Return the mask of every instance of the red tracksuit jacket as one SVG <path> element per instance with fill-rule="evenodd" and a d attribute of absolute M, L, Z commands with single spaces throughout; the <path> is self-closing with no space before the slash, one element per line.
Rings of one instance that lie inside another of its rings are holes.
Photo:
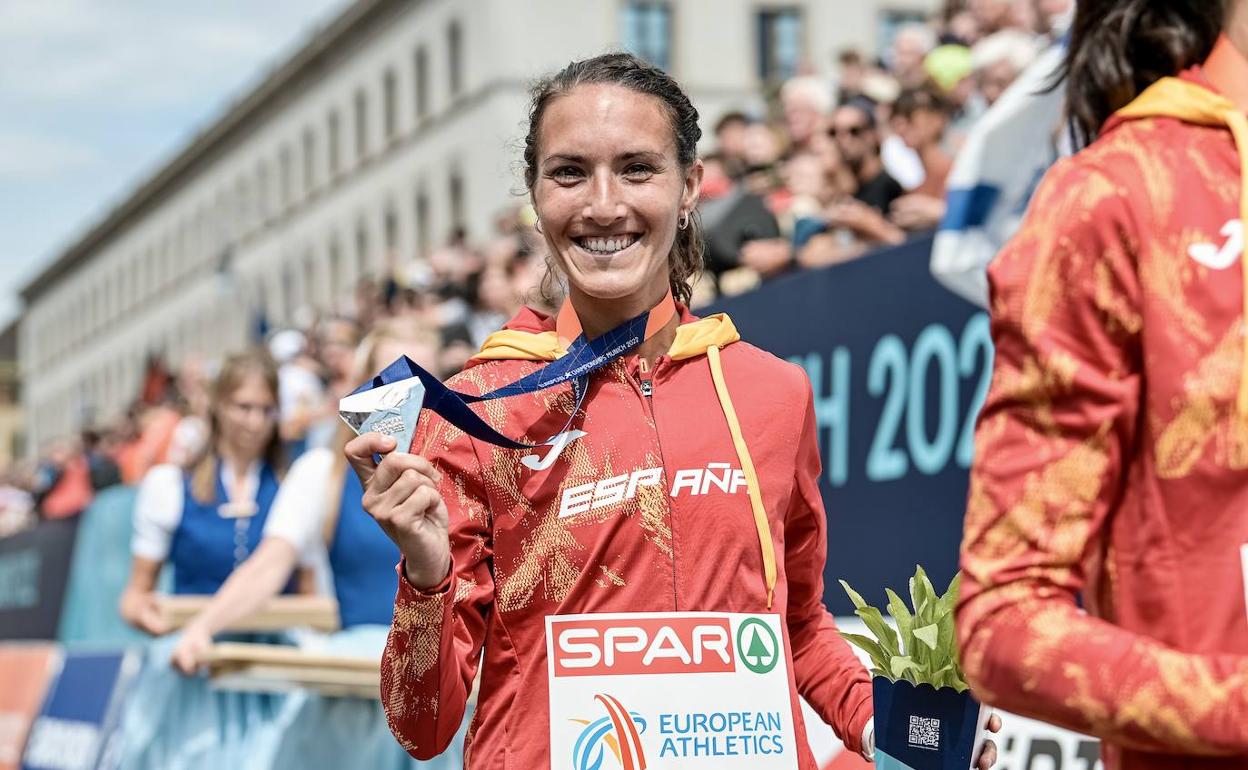
<path fill-rule="evenodd" d="M 448 583 L 426 594 L 416 590 L 400 574 L 394 621 L 382 663 L 382 697 L 391 728 L 408 752 L 423 759 L 445 750 L 461 723 L 480 658 L 480 689 L 467 741 L 467 767 L 529 770 L 550 766 L 545 617 L 551 614 L 696 611 L 767 613 L 764 551 L 774 553 L 775 583 L 772 609 L 782 616 L 800 768 L 815 770 L 800 717 L 799 692 L 856 752 L 872 708 L 868 674 L 841 638 L 822 602 L 827 527 L 817 483 L 820 471 L 810 384 L 801 370 L 741 341 L 726 315 L 698 320 L 683 310 L 676 343 L 647 376 L 640 372 L 637 356 L 624 357 L 596 373 L 572 428 L 582 431 L 544 471 L 521 464 L 523 453 L 477 442 L 426 411 L 412 449 L 431 459 L 442 473 L 441 491 L 450 511 L 453 570 Z M 561 354 L 552 319 L 523 309 L 450 384 L 461 391 L 482 392 L 510 383 Z M 723 378 L 759 480 L 766 535 L 758 526 L 746 485 L 673 495 L 673 485 L 718 463 L 743 468 L 725 416 L 731 408 L 718 398 L 707 349 L 713 346 L 721 351 Z M 485 403 L 483 416 L 504 434 L 527 441 L 541 440 L 563 427 L 574 404 L 569 387 Z M 599 507 L 584 491 L 603 479 L 651 469 L 662 475 L 662 484 L 636 487 L 634 496 Z"/>
<path fill-rule="evenodd" d="M 1248 615 L 1241 547 L 1248 542 L 1248 374 L 1245 345 L 1242 158 L 1248 149 L 1248 117 L 1199 69 L 1157 83 L 1112 119 L 1096 143 L 1051 169 L 1032 203 L 1023 227 L 990 268 L 996 361 L 993 383 L 980 419 L 962 555 L 964 575 L 958 618 L 964 668 L 977 694 L 993 704 L 1103 737 L 1106 768 L 1164 770 L 1248 767 Z M 1239 122 L 1240 147 L 1227 126 Z M 1232 51 L 1242 77 L 1248 65 Z"/>

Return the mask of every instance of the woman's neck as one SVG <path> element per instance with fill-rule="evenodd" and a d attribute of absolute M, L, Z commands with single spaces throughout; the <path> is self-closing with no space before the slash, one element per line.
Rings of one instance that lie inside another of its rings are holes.
<path fill-rule="evenodd" d="M 254 463 L 258 461 L 259 457 L 230 446 L 227 442 L 218 442 L 217 452 L 224 466 L 228 467 L 236 479 L 242 478 Z"/>
<path fill-rule="evenodd" d="M 605 301 L 588 296 L 573 289 L 568 296 L 587 339 L 593 339 L 657 306 L 664 299 L 667 289 L 665 285 L 656 292 L 640 293 L 634 297 Z M 678 310 L 660 331 L 642 342 L 636 352 L 647 364 L 651 364 L 670 349 L 680 322 L 680 314 Z"/>
<path fill-rule="evenodd" d="M 574 288 L 569 292 L 569 297 L 586 338 L 591 340 L 605 333 L 655 307 L 663 298 L 667 287 L 663 286 L 654 296 L 649 296 L 654 292 L 638 292 L 637 294 L 612 300 L 603 300 L 595 298 L 578 291 Z"/>

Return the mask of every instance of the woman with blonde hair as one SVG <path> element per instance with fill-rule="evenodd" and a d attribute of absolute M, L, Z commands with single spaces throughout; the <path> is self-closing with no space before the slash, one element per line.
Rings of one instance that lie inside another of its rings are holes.
<path fill-rule="evenodd" d="M 120 614 L 130 625 L 157 636 L 168 630 L 158 608 L 155 590 L 160 571 L 166 560 L 172 565 L 174 594 L 214 594 L 234 569 L 254 551 L 267 527 L 269 511 L 287 467 L 277 427 L 277 373 L 272 360 L 262 352 L 248 352 L 228 357 L 213 387 L 210 414 L 209 452 L 187 471 L 173 464 L 157 465 L 146 474 L 140 486 L 134 512 L 133 561 L 130 580 L 120 602 Z"/>
<path fill-rule="evenodd" d="M 255 551 L 222 585 L 209 605 L 187 625 L 173 655 L 174 666 L 188 675 L 198 668 L 211 645 L 213 636 L 259 608 L 289 581 L 301 558 L 309 562 L 324 561 L 323 551 L 327 549 L 328 568 L 343 630 L 365 625 L 389 626 L 393 608 L 393 567 L 399 558 L 399 551 L 361 508 L 362 489 L 355 473 L 349 473 L 342 449 L 353 434 L 344 422 L 330 447 L 311 449 L 296 460 L 276 496 L 265 534 Z M 437 335 L 420 324 L 396 319 L 382 324 L 364 338 L 357 350 L 357 380 L 363 380 L 403 354 L 430 366 L 437 355 Z"/>

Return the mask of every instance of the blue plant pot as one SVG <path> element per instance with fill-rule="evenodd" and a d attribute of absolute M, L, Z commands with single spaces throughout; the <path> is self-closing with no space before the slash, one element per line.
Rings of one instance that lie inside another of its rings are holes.
<path fill-rule="evenodd" d="M 928 684 L 915 685 L 906 681 L 893 682 L 884 677 L 876 677 L 873 682 L 874 720 L 876 745 L 875 764 L 877 770 L 969 770 L 982 744 L 987 721 L 991 712 L 972 697 L 970 691 L 958 692 L 951 688 L 937 689 Z"/>

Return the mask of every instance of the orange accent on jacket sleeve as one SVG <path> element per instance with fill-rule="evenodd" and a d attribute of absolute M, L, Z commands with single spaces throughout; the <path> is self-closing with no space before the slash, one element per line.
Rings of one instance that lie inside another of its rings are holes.
<path fill-rule="evenodd" d="M 432 460 L 442 475 L 439 489 L 448 508 L 453 563 L 449 580 L 431 592 L 420 592 L 407 581 L 400 563 L 394 617 L 381 664 L 381 699 L 390 728 L 408 754 L 423 760 L 433 758 L 447 748 L 461 726 L 480 657 L 493 596 L 493 581 L 488 564 L 492 549 L 487 498 L 478 481 L 482 476 L 473 443 L 443 420 L 427 417 L 430 427 L 426 441 L 418 435 L 412 446 L 423 446 L 422 454 Z"/>
<path fill-rule="evenodd" d="M 1240 656 L 1187 654 L 1083 612 L 1076 604 L 1081 592 L 1095 615 L 1107 609 L 1096 602 L 1111 575 L 1101 568 L 1112 543 L 1108 523 L 1135 467 L 1142 392 L 1141 285 L 1135 257 L 1145 245 L 1133 241 L 1143 225 L 1132 220 L 1126 201 L 1133 194 L 1079 155 L 1056 166 L 1041 185 L 1020 233 L 990 268 L 995 364 L 992 384 L 978 424 L 961 562 L 964 576 L 957 617 L 964 669 L 980 698 L 1008 710 L 1100 736 L 1112 744 L 1137 750 L 1207 755 L 1248 752 L 1248 662 Z"/>
<path fill-rule="evenodd" d="M 824 586 L 823 573 L 827 548 L 826 519 L 818 484 L 821 471 L 811 389 L 807 382 L 804 423 L 797 445 L 796 486 L 785 517 L 785 542 L 784 565 L 788 588 L 787 618 L 796 685 L 799 692 L 853 753 L 861 753 L 863 729 L 873 713 L 871 684 L 867 671 L 838 632 L 833 618 L 823 603 Z"/>

